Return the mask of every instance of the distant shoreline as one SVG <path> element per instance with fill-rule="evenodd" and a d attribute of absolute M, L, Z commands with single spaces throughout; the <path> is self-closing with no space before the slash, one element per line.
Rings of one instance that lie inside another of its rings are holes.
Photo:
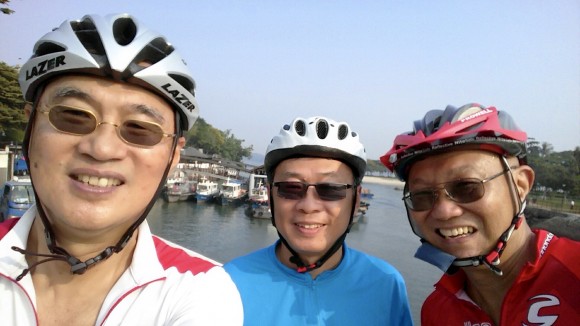
<path fill-rule="evenodd" d="M 362 183 L 368 183 L 385 185 L 389 185 L 402 188 L 404 187 L 404 182 L 401 181 L 395 178 L 390 177 L 370 176 L 364 176 Z"/>

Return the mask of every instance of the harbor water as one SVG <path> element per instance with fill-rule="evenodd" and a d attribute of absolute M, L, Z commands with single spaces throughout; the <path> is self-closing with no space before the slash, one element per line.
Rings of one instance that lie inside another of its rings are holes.
<path fill-rule="evenodd" d="M 159 199 L 149 215 L 148 220 L 153 233 L 220 262 L 224 263 L 236 257 L 269 245 L 279 238 L 269 219 L 250 218 L 245 215 L 243 206 L 233 207 L 210 204 L 198 204 L 188 201 L 167 203 Z M 386 260 L 401 272 L 406 283 L 414 321 L 416 325 L 420 325 L 420 306 L 442 273 L 436 268 L 413 257 L 415 251 L 419 245 L 419 240 L 411 231 L 401 199 L 401 191 L 391 185 L 368 183 L 362 185 L 375 195 L 367 200 L 370 204 L 368 211 L 353 227 L 346 240 L 349 246 Z"/>

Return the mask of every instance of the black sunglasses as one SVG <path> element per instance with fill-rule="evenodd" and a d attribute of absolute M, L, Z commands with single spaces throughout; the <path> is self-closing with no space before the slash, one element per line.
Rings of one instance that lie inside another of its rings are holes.
<path fill-rule="evenodd" d="M 345 198 L 347 194 L 347 189 L 353 188 L 353 185 L 349 184 L 323 183 L 311 184 L 298 181 L 292 181 L 290 182 L 274 182 L 273 185 L 278 188 L 277 195 L 282 198 L 293 200 L 296 200 L 304 198 L 309 187 L 314 186 L 320 199 L 326 201 L 337 201 Z"/>
<path fill-rule="evenodd" d="M 164 133 L 160 125 L 154 122 L 135 120 L 125 120 L 119 125 L 109 122 L 103 121 L 99 122 L 93 112 L 85 109 L 62 105 L 56 105 L 40 112 L 48 115 L 49 122 L 57 131 L 68 134 L 75 135 L 88 135 L 95 131 L 97 127 L 103 124 L 108 124 L 115 127 L 118 135 L 123 141 L 129 144 L 144 147 L 150 147 L 156 145 L 165 137 L 173 137 L 177 135 Z"/>
<path fill-rule="evenodd" d="M 439 195 L 439 190 L 443 189 L 446 196 L 451 200 L 460 203 L 470 203 L 481 199 L 485 194 L 485 190 L 484 183 L 488 182 L 504 174 L 509 171 L 509 168 L 499 173 L 485 179 L 469 178 L 456 180 L 444 183 L 441 184 L 437 187 L 411 192 L 407 192 L 402 198 L 406 206 L 413 211 L 423 211 L 430 210 L 433 206 Z"/>

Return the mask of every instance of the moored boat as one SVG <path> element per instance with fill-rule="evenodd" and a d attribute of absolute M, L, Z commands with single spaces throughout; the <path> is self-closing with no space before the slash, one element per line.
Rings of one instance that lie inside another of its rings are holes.
<path fill-rule="evenodd" d="M 361 193 L 361 198 L 368 199 L 372 199 L 374 195 L 373 192 L 372 194 L 368 188 L 362 188 Z"/>
<path fill-rule="evenodd" d="M 221 205 L 239 205 L 243 203 L 248 196 L 247 190 L 243 188 L 241 181 L 235 180 L 229 180 L 228 178 L 227 182 L 222 184 L 217 203 Z"/>
<path fill-rule="evenodd" d="M 216 199 L 219 194 L 219 187 L 218 183 L 206 179 L 197 184 L 196 196 L 195 196 L 198 203 L 210 202 Z"/>
<path fill-rule="evenodd" d="M 250 204 L 256 204 L 261 205 L 266 204 L 267 206 L 269 200 L 267 188 L 260 183 L 254 188 L 250 190 L 250 192 L 248 200 Z"/>
<path fill-rule="evenodd" d="M 168 202 L 172 203 L 173 202 L 184 201 L 194 199 L 196 194 L 196 186 L 195 182 L 187 180 L 181 180 L 183 181 L 178 181 L 168 184 L 163 195 L 163 199 Z"/>

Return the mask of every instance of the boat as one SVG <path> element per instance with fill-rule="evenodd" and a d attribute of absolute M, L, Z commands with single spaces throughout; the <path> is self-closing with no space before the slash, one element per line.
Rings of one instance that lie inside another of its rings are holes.
<path fill-rule="evenodd" d="M 198 203 L 210 202 L 215 200 L 219 193 L 220 192 L 218 183 L 204 178 L 202 181 L 197 184 L 197 188 L 195 197 Z"/>
<path fill-rule="evenodd" d="M 242 182 L 238 180 L 232 180 L 228 179 L 225 183 L 222 184 L 217 204 L 224 205 L 239 205 L 243 203 L 248 196 L 247 190 L 242 187 Z"/>
<path fill-rule="evenodd" d="M 359 207 L 357 211 L 355 213 L 353 217 L 353 223 L 357 223 L 366 213 L 368 211 L 368 207 L 371 205 L 369 203 L 364 201 L 360 201 Z"/>
<path fill-rule="evenodd" d="M 185 201 L 194 199 L 196 195 L 196 183 L 192 181 L 188 180 L 181 180 L 183 181 L 178 181 L 168 184 L 163 194 L 163 199 L 167 202 L 171 203 L 181 201 Z"/>
<path fill-rule="evenodd" d="M 250 204 L 257 204 L 259 205 L 268 204 L 269 198 L 268 194 L 267 187 L 262 185 L 260 182 L 256 187 L 250 190 L 250 194 L 249 195 L 248 200 Z"/>
<path fill-rule="evenodd" d="M 247 209 L 246 210 L 246 215 L 250 217 L 256 218 L 260 218 L 269 219 L 272 217 L 270 208 L 268 204 L 263 205 L 253 204 L 255 205 L 249 204 Z"/>
<path fill-rule="evenodd" d="M 362 188 L 361 193 L 361 198 L 370 199 L 372 199 L 374 195 L 373 192 L 372 194 L 368 188 Z"/>
<path fill-rule="evenodd" d="M 196 188 L 196 182 L 192 180 L 188 179 L 186 174 L 182 169 L 178 169 L 168 178 L 164 189 L 162 193 L 162 198 L 167 202 L 171 203 L 181 201 L 192 200 L 195 198 Z"/>

